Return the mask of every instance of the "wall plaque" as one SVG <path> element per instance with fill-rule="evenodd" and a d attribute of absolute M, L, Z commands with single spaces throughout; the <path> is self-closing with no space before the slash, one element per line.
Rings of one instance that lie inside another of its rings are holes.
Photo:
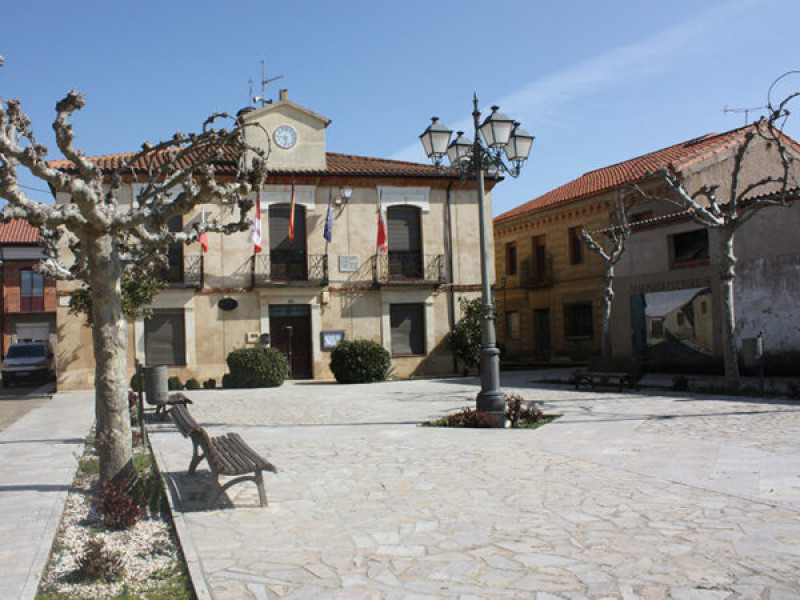
<path fill-rule="evenodd" d="M 358 256 L 344 255 L 339 256 L 339 272 L 357 272 L 359 269 L 359 265 Z"/>
<path fill-rule="evenodd" d="M 238 307 L 238 301 L 233 298 L 228 297 L 222 299 L 218 302 L 218 306 L 221 310 L 226 311 L 232 311 Z"/>

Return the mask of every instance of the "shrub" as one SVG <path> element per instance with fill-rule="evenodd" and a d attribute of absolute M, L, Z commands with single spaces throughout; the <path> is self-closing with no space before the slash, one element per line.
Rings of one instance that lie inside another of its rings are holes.
<path fill-rule="evenodd" d="M 150 467 L 145 473 L 139 476 L 133 490 L 133 494 L 134 502 L 141 506 L 146 506 L 153 514 L 157 514 L 161 512 L 165 505 L 165 494 L 162 479 L 158 472 Z"/>
<path fill-rule="evenodd" d="M 125 478 L 116 481 L 99 483 L 94 503 L 95 509 L 102 519 L 104 524 L 113 529 L 121 530 L 131 527 L 138 521 L 145 516 L 145 510 L 147 503 L 146 499 L 134 500 L 128 492 L 130 481 Z"/>
<path fill-rule="evenodd" d="M 351 341 L 343 340 L 332 349 L 330 367 L 338 383 L 362 383 L 386 380 L 391 362 L 390 354 L 383 346 L 375 342 L 367 340 L 359 340 Z"/>
<path fill-rule="evenodd" d="M 185 386 L 184 386 L 186 390 L 197 390 L 201 388 L 200 384 L 198 380 L 194 378 L 190 378 L 185 384 Z"/>
<path fill-rule="evenodd" d="M 168 390 L 181 390 L 185 387 L 179 376 L 170 376 L 168 379 Z"/>
<path fill-rule="evenodd" d="M 459 302 L 463 316 L 456 324 L 447 338 L 448 346 L 458 359 L 468 369 L 478 366 L 480 361 L 481 335 L 481 318 L 483 307 L 481 298 L 469 299 L 461 298 Z"/>
<path fill-rule="evenodd" d="M 223 377 L 223 387 L 233 388 L 276 387 L 282 385 L 289 372 L 289 366 L 288 359 L 277 349 L 269 347 L 240 348 L 231 352 L 226 359 L 230 372 Z"/>
<path fill-rule="evenodd" d="M 131 378 L 130 383 L 130 389 L 134 391 L 134 392 L 138 392 L 140 388 L 139 385 L 139 380 L 141 380 L 141 390 L 145 390 L 146 388 L 144 374 L 139 374 L 135 373 Z"/>
<path fill-rule="evenodd" d="M 91 538 L 86 543 L 77 560 L 78 565 L 76 570 L 71 575 L 70 579 L 81 582 L 88 581 L 96 581 L 113 582 L 119 580 L 123 573 L 123 562 L 121 552 L 109 550 L 106 546 L 105 541 L 100 538 Z"/>
<path fill-rule="evenodd" d="M 203 388 L 206 389 L 215 389 L 217 384 L 216 379 L 212 378 L 210 378 L 203 382 Z"/>
<path fill-rule="evenodd" d="M 519 394 L 512 394 L 510 395 L 505 395 L 506 406 L 505 417 L 507 421 L 510 421 L 511 428 L 516 428 L 522 425 L 529 425 L 538 423 L 547 418 L 539 408 L 535 406 L 526 406 L 523 404 L 524 400 Z"/>
<path fill-rule="evenodd" d="M 492 428 L 492 422 L 491 417 L 486 413 L 476 411 L 466 407 L 465 409 L 457 413 L 443 417 L 434 421 L 425 423 L 427 425 L 441 427 L 481 428 Z"/>

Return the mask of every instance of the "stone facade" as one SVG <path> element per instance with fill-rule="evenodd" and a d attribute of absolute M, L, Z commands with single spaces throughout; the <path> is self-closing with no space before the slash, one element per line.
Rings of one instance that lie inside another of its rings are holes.
<path fill-rule="evenodd" d="M 131 373 L 136 360 L 153 364 L 157 339 L 170 329 L 176 356 L 169 363 L 169 373 L 186 380 L 222 379 L 230 350 L 262 344 L 267 333 L 270 344 L 291 355 L 294 378 L 329 379 L 330 344 L 337 339 L 368 339 L 381 343 L 392 352 L 392 374 L 401 376 L 455 372 L 454 360 L 444 340 L 458 317 L 458 299 L 480 294 L 478 219 L 474 184 L 460 182 L 456 176 L 444 176 L 428 165 L 326 153 L 324 133 L 330 121 L 293 103 L 284 92 L 279 102 L 243 114 L 246 122 L 258 124 L 251 139 L 269 147 L 268 178 L 260 193 L 263 252 L 255 254 L 247 232 L 230 235 L 208 234 L 208 252 L 204 254 L 198 243 L 183 248 L 179 276 L 153 302 L 154 320 L 129 322 L 128 362 Z M 75 283 L 59 284 L 59 389 L 90 387 L 94 377 L 90 330 L 68 312 L 68 298 Z M 230 206 L 208 205 L 183 218 L 182 227 L 188 230 L 204 211 L 207 219 L 231 220 Z M 389 256 L 376 254 L 378 200 L 390 227 Z M 293 186 L 295 191 L 295 243 L 287 243 L 285 224 Z M 399 214 L 417 234 L 402 241 L 413 248 L 393 249 L 392 234 L 403 236 L 405 221 L 397 221 L 399 230 L 391 227 Z M 330 205 L 334 227 L 330 243 L 323 235 Z M 274 137 L 280 127 L 292 127 L 296 141 Z M 414 338 L 409 352 L 402 351 L 406 337 Z M 127 192 L 132 201 L 138 184 L 130 183 Z M 491 212 L 490 196 L 487 192 L 487 214 Z M 158 348 L 160 361 L 168 348 Z"/>

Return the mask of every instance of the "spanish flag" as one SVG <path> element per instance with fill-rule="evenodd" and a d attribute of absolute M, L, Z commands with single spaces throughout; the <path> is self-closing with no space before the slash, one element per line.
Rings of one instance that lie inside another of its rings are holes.
<path fill-rule="evenodd" d="M 293 243 L 295 230 L 294 224 L 295 214 L 295 199 L 296 195 L 295 190 L 295 184 L 292 180 L 291 195 L 290 215 L 289 222 L 289 239 L 290 243 Z"/>

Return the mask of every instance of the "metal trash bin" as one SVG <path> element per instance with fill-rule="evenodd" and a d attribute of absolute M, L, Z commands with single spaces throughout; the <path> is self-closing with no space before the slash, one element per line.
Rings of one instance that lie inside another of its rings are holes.
<path fill-rule="evenodd" d="M 168 398 L 168 373 L 166 365 L 154 365 L 145 368 L 145 378 L 146 400 L 148 404 L 159 407 L 166 405 Z"/>

